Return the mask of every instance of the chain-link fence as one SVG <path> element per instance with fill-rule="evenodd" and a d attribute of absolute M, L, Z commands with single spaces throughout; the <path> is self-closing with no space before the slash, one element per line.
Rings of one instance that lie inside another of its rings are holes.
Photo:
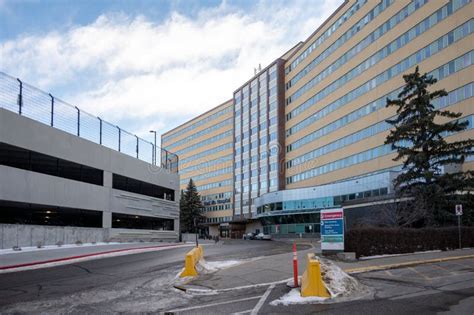
<path fill-rule="evenodd" d="M 118 151 L 146 162 L 166 169 L 173 173 L 178 173 L 178 156 L 120 128 L 119 127 L 81 110 L 47 93 L 25 83 L 0 71 L 0 107 L 50 126 Z"/>

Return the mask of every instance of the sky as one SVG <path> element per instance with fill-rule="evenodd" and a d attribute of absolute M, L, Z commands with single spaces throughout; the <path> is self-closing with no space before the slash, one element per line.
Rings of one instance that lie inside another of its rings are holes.
<path fill-rule="evenodd" d="M 299 42 L 305 40 L 344 0 L 244 0 L 240 1 L 186 0 L 0 0 L 0 71 L 20 79 L 105 120 L 148 140 L 153 139 L 148 130 L 158 130 L 159 135 L 232 98 L 232 92 L 253 76 L 254 68 L 260 64 L 264 67 L 279 57 Z"/>

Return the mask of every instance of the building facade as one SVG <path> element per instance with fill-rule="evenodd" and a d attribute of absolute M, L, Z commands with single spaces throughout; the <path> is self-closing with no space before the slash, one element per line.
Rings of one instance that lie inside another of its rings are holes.
<path fill-rule="evenodd" d="M 47 94 L 25 84 L 17 85 L 18 81 L 2 74 L 0 78 L 0 219 L 2 248 L 21 246 L 53 245 L 58 243 L 93 242 L 112 240 L 161 240 L 176 241 L 179 237 L 179 178 L 175 163 L 176 159 L 171 152 L 165 152 L 170 163 L 161 167 L 154 165 L 153 145 L 116 127 L 53 98 Z"/>
<path fill-rule="evenodd" d="M 233 193 L 234 207 L 234 230 L 238 227 L 237 222 L 241 222 L 240 234 L 244 234 L 247 223 L 253 219 L 256 212 L 254 199 L 266 193 L 276 191 L 284 188 L 283 166 L 281 162 L 284 157 L 284 120 L 280 118 L 284 117 L 284 59 L 277 59 L 276 61 L 257 73 L 253 78 L 234 92 L 233 102 L 234 108 L 234 135 L 233 139 L 234 145 L 233 169 L 234 173 Z"/>
<path fill-rule="evenodd" d="M 376 197 L 392 190 L 386 179 L 400 169 L 400 162 L 392 161 L 396 153 L 384 142 L 391 126 L 384 121 L 396 115 L 394 108 L 385 108 L 386 98 L 396 98 L 404 83 L 402 75 L 413 71 L 417 65 L 422 73 L 427 72 L 438 80 L 433 89 L 444 88 L 449 95 L 435 101 L 436 107 L 463 113 L 460 119 L 469 121 L 468 130 L 447 136 L 447 139 L 460 140 L 474 137 L 473 123 L 474 49 L 474 5 L 471 0 L 452 0 L 434 1 L 422 0 L 404 1 L 384 0 L 378 1 L 353 0 L 345 2 L 307 39 L 271 64 L 234 92 L 234 188 L 233 219 L 236 223 L 244 218 L 254 232 L 258 221 L 262 226 L 257 229 L 276 234 L 274 225 L 308 219 L 300 216 L 297 209 L 286 208 L 277 202 L 292 201 L 298 203 L 297 196 L 303 196 L 300 201 L 317 214 L 320 209 L 339 205 L 321 201 L 346 195 L 349 203 L 357 199 Z M 364 182 L 364 178 L 371 178 L 378 181 L 367 186 L 347 190 L 345 185 Z M 308 189 L 323 187 L 331 194 L 307 195 Z M 266 200 L 277 193 L 288 199 L 271 202 L 274 206 L 266 206 Z M 465 170 L 474 168 L 473 160 L 470 156 L 462 166 Z M 270 84 L 276 76 L 276 93 Z M 272 152 L 272 140 L 280 153 Z M 277 218 L 279 211 L 286 211 L 283 218 Z M 277 72 L 270 79 L 270 70 L 275 68 Z M 270 94 L 277 100 L 276 105 L 270 101 Z M 307 204 L 304 198 L 313 200 Z M 299 226 L 299 231 L 308 230 Z M 283 91 L 280 95 L 279 82 Z"/>
<path fill-rule="evenodd" d="M 233 154 L 234 122 L 233 102 L 230 100 L 186 123 L 162 135 L 161 144 L 169 150 L 179 155 L 180 190 L 184 190 L 192 178 L 201 196 L 203 205 L 202 213 L 205 218 L 203 224 L 209 229 L 208 233 L 212 235 L 220 235 L 228 238 L 230 229 L 228 224 L 232 221 L 233 211 Z"/>

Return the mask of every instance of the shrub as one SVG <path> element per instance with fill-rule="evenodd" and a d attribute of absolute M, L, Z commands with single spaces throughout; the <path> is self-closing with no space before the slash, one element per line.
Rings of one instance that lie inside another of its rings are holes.
<path fill-rule="evenodd" d="M 83 244 L 82 241 L 78 240 L 74 243 L 77 245 L 78 245 L 78 246 Z"/>
<path fill-rule="evenodd" d="M 61 247 L 64 243 L 62 241 L 58 241 L 57 243 L 56 241 L 56 245 L 59 247 Z"/>
<path fill-rule="evenodd" d="M 459 247 L 458 236 L 458 228 L 456 227 L 409 229 L 411 228 L 388 228 L 363 227 L 351 229 L 345 234 L 345 250 L 349 252 L 355 252 L 357 257 L 388 254 L 410 253 L 420 251 L 457 249 Z M 463 227 L 461 233 L 463 247 L 474 247 L 474 227 Z"/>
<path fill-rule="evenodd" d="M 36 247 L 38 248 L 42 248 L 43 247 L 43 243 L 41 241 L 37 241 L 39 242 L 36 242 Z"/>

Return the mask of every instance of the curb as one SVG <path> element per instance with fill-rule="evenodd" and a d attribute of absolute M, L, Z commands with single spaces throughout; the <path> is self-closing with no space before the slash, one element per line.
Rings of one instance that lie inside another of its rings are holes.
<path fill-rule="evenodd" d="M 187 245 L 163 245 L 149 246 L 112 250 L 101 252 L 86 254 L 72 256 L 53 259 L 48 260 L 31 262 L 27 263 L 19 264 L 4 266 L 0 266 L 0 270 L 9 270 L 19 268 L 34 266 L 52 263 L 72 260 L 103 255 L 114 253 L 131 251 L 135 250 L 152 249 L 156 248 L 175 247 L 184 247 Z"/>
<path fill-rule="evenodd" d="M 419 265 L 424 264 L 441 262 L 464 259 L 474 258 L 474 255 L 466 255 L 464 256 L 456 256 L 450 257 L 438 258 L 423 260 L 419 260 L 401 263 L 385 265 L 379 265 L 373 266 L 363 267 L 348 269 L 343 269 L 347 273 L 354 274 L 375 271 L 386 270 Z"/>

